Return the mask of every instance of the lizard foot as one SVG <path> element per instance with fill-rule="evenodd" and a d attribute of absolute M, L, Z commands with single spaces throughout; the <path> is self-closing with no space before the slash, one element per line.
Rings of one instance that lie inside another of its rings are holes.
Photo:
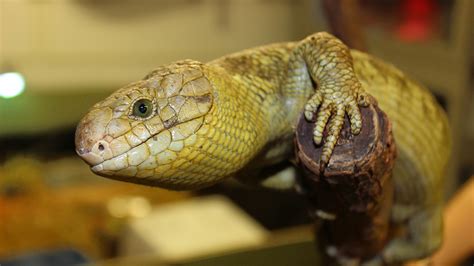
<path fill-rule="evenodd" d="M 336 144 L 344 122 L 344 117 L 347 112 L 351 126 L 351 132 L 354 134 L 359 134 L 362 126 L 362 120 L 360 111 L 358 105 L 362 106 L 366 106 L 370 103 L 369 96 L 361 87 L 360 83 L 354 78 L 348 80 L 341 85 L 333 83 L 323 83 L 321 87 L 306 103 L 304 113 L 307 120 L 313 121 L 316 115 L 315 126 L 313 133 L 313 140 L 318 146 L 322 143 L 324 130 L 327 125 L 327 136 L 325 137 L 323 149 L 320 163 L 322 171 L 328 162 Z"/>

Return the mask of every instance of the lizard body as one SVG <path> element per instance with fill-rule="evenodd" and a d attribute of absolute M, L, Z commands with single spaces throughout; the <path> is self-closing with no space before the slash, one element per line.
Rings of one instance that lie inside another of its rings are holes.
<path fill-rule="evenodd" d="M 326 33 L 317 33 L 300 42 L 281 43 L 254 48 L 220 58 L 205 64 L 190 60 L 179 61 L 156 69 L 141 80 L 124 87 L 93 107 L 78 126 L 76 133 L 76 146 L 78 154 L 90 165 L 95 173 L 120 180 L 175 189 L 194 189 L 211 185 L 231 176 L 258 176 L 262 170 L 288 160 L 293 156 L 293 142 L 294 126 L 301 111 L 310 119 L 315 119 L 314 141 L 319 145 L 322 141 L 322 132 L 326 126 L 329 133 L 324 141 L 322 162 L 328 163 L 346 113 L 350 117 L 352 133 L 357 134 L 361 125 L 358 105 L 367 105 L 365 91 L 374 96 L 393 124 L 393 131 L 399 153 L 394 171 L 395 203 L 392 214 L 394 223 L 407 223 L 411 235 L 409 239 L 395 239 L 385 249 L 381 257 L 387 264 L 426 256 L 438 246 L 441 239 L 441 226 L 440 221 L 443 173 L 449 154 L 449 134 L 445 114 L 428 91 L 395 68 L 361 52 L 351 51 L 337 39 Z"/>

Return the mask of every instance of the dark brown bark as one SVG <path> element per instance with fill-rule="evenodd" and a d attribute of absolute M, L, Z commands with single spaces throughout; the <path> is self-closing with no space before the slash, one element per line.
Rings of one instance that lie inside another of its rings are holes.
<path fill-rule="evenodd" d="M 331 30 L 331 33 L 340 39 L 351 48 L 366 52 L 367 47 L 361 23 L 359 1 L 357 0 L 323 0 L 322 4 L 326 17 Z"/>
<path fill-rule="evenodd" d="M 365 259 L 376 255 L 383 247 L 388 239 L 389 231 L 389 218 L 393 195 L 393 186 L 391 178 L 391 173 L 396 155 L 395 145 L 391 131 L 391 125 L 385 114 L 375 104 L 365 108 L 361 108 L 363 126 L 360 135 L 352 135 L 347 117 L 342 132 L 329 163 L 321 175 L 319 165 L 322 148 L 313 143 L 312 132 L 315 124 L 301 117 L 298 124 L 295 141 L 297 160 L 303 173 L 299 183 L 310 201 L 315 213 L 322 211 L 336 215 L 336 219 L 324 221 L 321 227 L 318 241 L 323 244 L 324 251 L 329 245 L 337 248 L 339 254 L 345 256 Z"/>

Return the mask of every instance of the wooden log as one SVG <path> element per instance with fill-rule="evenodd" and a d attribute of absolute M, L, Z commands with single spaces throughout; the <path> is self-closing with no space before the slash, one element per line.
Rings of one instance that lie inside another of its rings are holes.
<path fill-rule="evenodd" d="M 391 125 L 387 117 L 378 107 L 375 101 L 368 108 L 361 108 L 363 126 L 359 135 L 352 135 L 347 117 L 340 137 L 329 162 L 324 171 L 320 172 L 320 158 L 323 147 L 314 145 L 312 132 L 314 127 L 314 122 L 307 121 L 303 116 L 299 119 L 296 132 L 295 143 L 297 162 L 303 172 L 298 183 L 310 201 L 316 215 L 324 220 L 318 234 L 318 241 L 325 252 L 331 256 L 362 259 L 368 259 L 379 253 L 388 240 L 390 223 L 389 219 L 393 196 L 393 186 L 391 178 L 391 173 L 396 155 L 395 143 L 392 136 Z"/>
<path fill-rule="evenodd" d="M 367 47 L 366 40 L 361 21 L 360 2 L 359 0 L 323 0 L 321 3 L 332 34 L 344 42 L 348 47 L 362 51 L 367 51 Z"/>

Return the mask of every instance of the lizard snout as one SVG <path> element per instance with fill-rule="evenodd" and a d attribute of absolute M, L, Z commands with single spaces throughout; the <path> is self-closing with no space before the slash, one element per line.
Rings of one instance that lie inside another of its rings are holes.
<path fill-rule="evenodd" d="M 108 142 L 104 140 L 105 135 L 105 126 L 108 121 L 110 121 L 110 117 L 109 112 L 102 110 L 93 110 L 82 119 L 76 128 L 75 139 L 76 153 L 87 163 L 92 166 L 96 165 L 111 157 L 112 153 Z"/>

